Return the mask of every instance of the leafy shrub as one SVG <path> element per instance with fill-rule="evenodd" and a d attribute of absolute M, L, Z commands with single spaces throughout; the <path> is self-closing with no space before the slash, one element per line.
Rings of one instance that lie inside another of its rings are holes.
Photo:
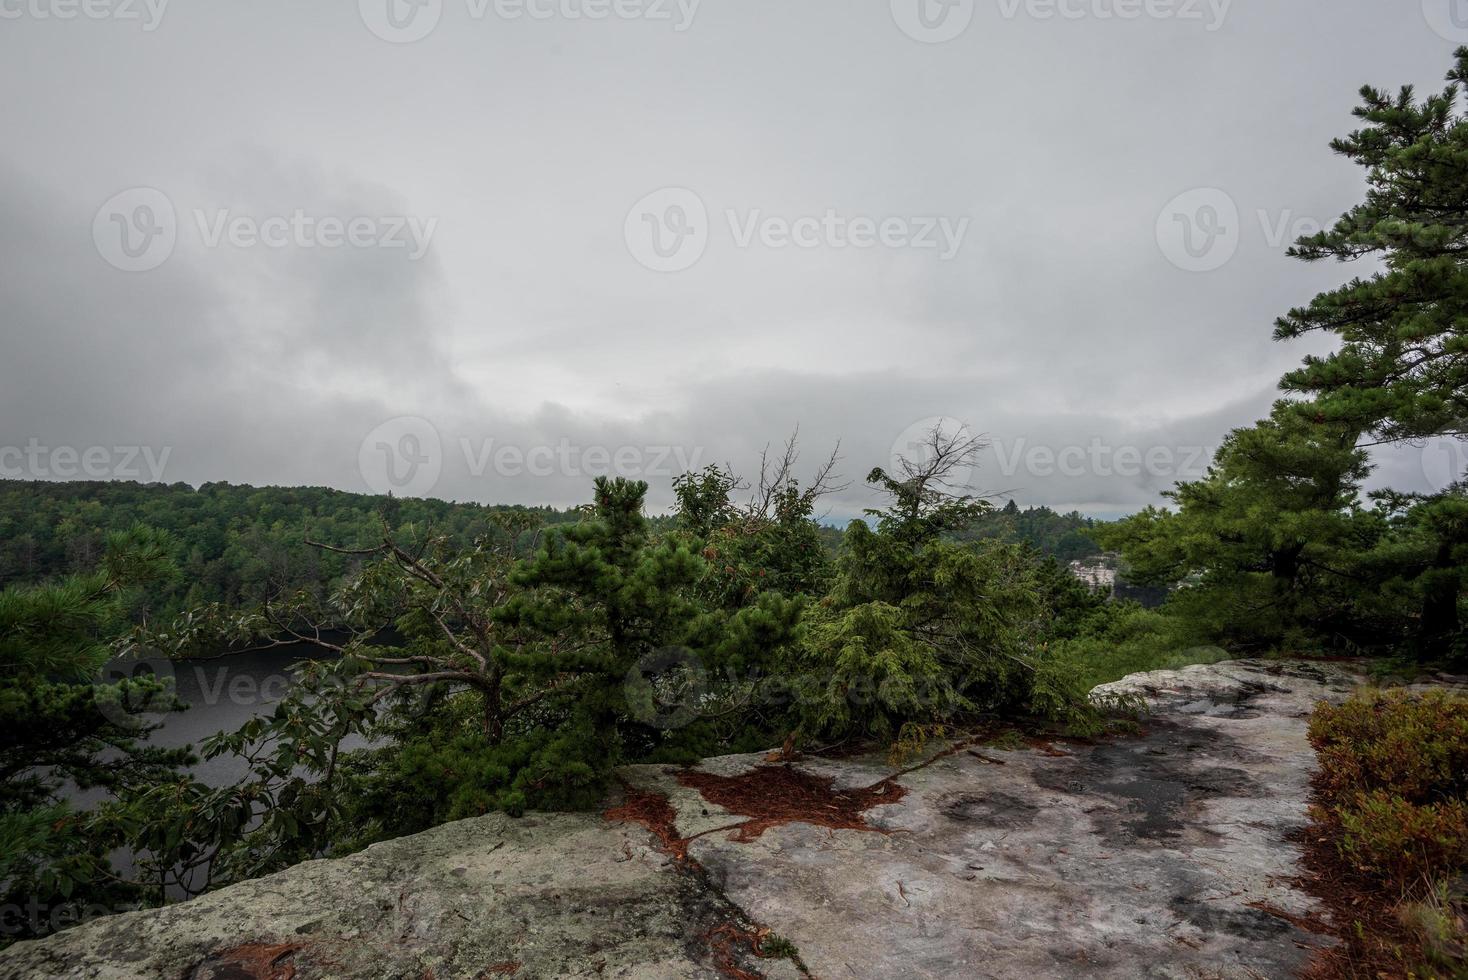
<path fill-rule="evenodd" d="M 847 528 L 832 587 L 806 634 L 796 673 L 820 678 L 819 697 L 802 704 L 800 723 L 807 732 L 843 736 L 874 736 L 890 742 L 905 730 L 954 722 L 961 716 L 1041 719 L 1077 730 L 1095 731 L 1101 720 L 1087 698 L 1087 689 L 1045 646 L 1058 609 L 1075 611 L 1074 629 L 1099 612 L 1100 601 L 1057 580 L 1058 566 L 1046 566 L 1033 551 L 1017 545 L 957 544 L 944 534 L 970 525 L 989 505 L 943 488 L 948 466 L 971 457 L 975 444 L 934 432 L 923 462 L 901 460 L 905 480 L 875 469 L 868 480 L 891 500 L 887 508 L 867 511 L 876 526 L 855 519 Z"/>
<path fill-rule="evenodd" d="M 1323 704 L 1316 709 L 1310 725 L 1310 738 L 1320 757 L 1324 793 L 1336 800 L 1348 799 L 1356 793 L 1382 789 L 1418 804 L 1464 798 L 1468 793 L 1468 702 L 1438 690 L 1415 695 L 1398 692 L 1361 695 L 1338 706 Z"/>
<path fill-rule="evenodd" d="M 1052 646 L 1055 662 L 1063 665 L 1086 690 L 1097 685 L 1114 681 L 1136 672 L 1164 669 L 1175 669 L 1199 663 L 1212 663 L 1231 657 L 1223 648 L 1201 642 L 1203 637 L 1190 622 L 1159 611 L 1148 610 L 1134 604 L 1114 603 L 1105 612 L 1106 620 L 1097 622 L 1092 631 L 1072 639 L 1063 639 Z"/>
<path fill-rule="evenodd" d="M 908 721 L 935 722 L 951 717 L 956 710 L 971 706 L 955 691 L 953 678 L 932 648 L 914 637 L 901 610 L 882 602 L 868 602 L 823 618 L 809 628 L 806 665 L 821 682 L 806 706 L 806 723 L 813 731 L 870 736 L 891 741 Z"/>
<path fill-rule="evenodd" d="M 1449 876 L 1468 867 L 1468 701 L 1437 691 L 1417 695 L 1394 692 L 1359 696 L 1338 706 L 1322 703 L 1313 714 L 1308 734 L 1321 765 L 1316 784 L 1321 800 L 1312 813 L 1321 824 L 1337 832 L 1341 853 L 1364 871 L 1402 886 Z"/>
<path fill-rule="evenodd" d="M 1437 876 L 1445 868 L 1455 868 L 1468 864 L 1468 806 L 1457 800 L 1436 804 L 1417 805 L 1384 790 L 1357 793 L 1350 805 L 1341 809 L 1338 815 L 1342 832 L 1340 843 L 1342 853 L 1362 868 L 1406 884 Z"/>

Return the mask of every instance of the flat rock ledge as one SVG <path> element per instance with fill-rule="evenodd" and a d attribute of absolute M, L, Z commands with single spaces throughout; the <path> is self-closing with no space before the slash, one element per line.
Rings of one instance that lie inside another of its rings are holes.
<path fill-rule="evenodd" d="M 1341 701 L 1365 681 L 1349 663 L 1233 661 L 1134 675 L 1097 691 L 1145 696 L 1152 709 L 1140 733 L 1089 744 L 961 745 L 894 778 L 905 792 L 864 812 L 865 829 L 837 829 L 794 821 L 743 835 L 728 828 L 748 818 L 715 805 L 665 767 L 631 766 L 622 772 L 631 793 L 666 796 L 688 861 L 643 827 L 590 814 L 493 815 L 449 824 L 338 859 L 310 862 L 170 907 L 99 918 L 42 941 L 21 943 L 0 954 L 0 978 L 118 980 L 306 980 L 331 976 L 431 980 L 564 977 L 710 978 L 730 975 L 729 966 L 774 978 L 1015 977 L 1273 978 L 1295 976 L 1326 938 L 1294 924 L 1323 912 L 1296 884 L 1299 852 L 1290 837 L 1303 826 L 1314 757 L 1305 738 L 1307 716 L 1318 700 Z M 839 790 L 874 787 L 899 772 L 883 756 L 790 762 Z M 795 945 L 800 959 L 762 959 L 717 938 L 766 927 Z M 753 754 L 705 760 L 700 771 L 734 777 L 771 763 Z"/>

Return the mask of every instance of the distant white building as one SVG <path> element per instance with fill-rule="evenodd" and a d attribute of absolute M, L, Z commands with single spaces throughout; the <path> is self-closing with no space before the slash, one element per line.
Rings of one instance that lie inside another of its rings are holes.
<path fill-rule="evenodd" d="M 1074 560 L 1069 563 L 1070 570 L 1076 577 L 1094 589 L 1110 594 L 1115 591 L 1117 576 L 1114 556 L 1099 556 L 1093 558 Z"/>

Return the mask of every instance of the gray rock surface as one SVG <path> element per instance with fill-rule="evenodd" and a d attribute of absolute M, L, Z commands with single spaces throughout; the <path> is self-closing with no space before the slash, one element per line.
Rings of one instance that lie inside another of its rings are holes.
<path fill-rule="evenodd" d="M 637 826 L 612 825 L 595 814 L 531 814 L 517 820 L 498 815 L 462 821 L 382 844 L 345 858 L 309 862 L 174 906 L 97 919 L 43 941 L 18 944 L 0 955 L 0 975 L 9 978 L 96 978 L 110 980 L 282 980 L 324 977 L 407 978 L 649 977 L 656 978 L 716 977 L 699 934 L 728 916 L 720 900 L 695 879 L 670 869 L 668 859 Z"/>
<path fill-rule="evenodd" d="M 222 980 L 335 977 L 717 977 L 707 933 L 723 923 L 753 920 L 793 942 L 809 974 L 828 979 L 845 977 L 1288 977 L 1325 938 L 1300 930 L 1291 920 L 1320 910 L 1290 882 L 1299 871 L 1291 834 L 1303 825 L 1314 757 L 1305 739 L 1306 717 L 1317 700 L 1341 700 L 1362 681 L 1345 665 L 1237 661 L 1132 676 L 1098 691 L 1145 696 L 1154 707 L 1140 734 L 1085 744 L 1025 747 L 965 746 L 897 778 L 906 795 L 866 811 L 867 830 L 785 823 L 744 841 L 726 828 L 745 818 L 711 803 L 663 767 L 629 767 L 623 777 L 635 788 L 667 795 L 695 866 L 678 866 L 646 830 L 590 815 L 493 816 L 456 823 L 338 860 L 312 862 L 166 909 L 108 917 L 0 954 L 0 977 Z M 842 789 L 875 785 L 894 773 L 884 758 L 799 760 L 791 764 Z M 706 760 L 703 771 L 733 776 L 769 764 L 759 755 Z M 758 969 L 774 978 L 798 975 L 790 960 L 758 960 Z"/>

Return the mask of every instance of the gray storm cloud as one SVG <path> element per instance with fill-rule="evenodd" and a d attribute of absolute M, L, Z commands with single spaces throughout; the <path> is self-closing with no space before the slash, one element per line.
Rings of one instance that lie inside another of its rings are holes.
<path fill-rule="evenodd" d="M 372 488 L 377 445 L 438 453 L 429 494 L 457 499 L 564 504 L 584 501 L 595 473 L 627 471 L 648 478 L 658 507 L 682 467 L 728 462 L 747 473 L 762 447 L 797 427 L 810 464 L 840 442 L 849 488 L 829 502 L 834 518 L 871 504 L 859 480 L 925 419 L 957 418 L 992 441 L 973 485 L 1033 503 L 1114 515 L 1153 503 L 1176 479 L 1197 476 L 1224 433 L 1267 412 L 1278 376 L 1313 348 L 1270 341 L 1272 318 L 1360 270 L 1298 264 L 1283 254 L 1290 238 L 1333 219 L 1361 195 L 1360 173 L 1329 154 L 1362 83 L 1438 85 L 1457 40 L 1432 5 L 1336 2 L 1199 4 L 1204 16 L 1108 16 L 1108 4 L 973 3 L 936 35 L 897 3 L 703 3 L 605 16 L 506 15 L 491 4 L 442 3 L 410 42 L 371 4 L 156 5 L 151 26 L 118 15 L 59 18 L 47 0 L 26 0 L 0 23 L 1 124 L 7 136 L 0 172 L 0 448 L 107 449 L 115 477 L 118 446 L 169 451 L 163 479 Z M 1383 458 L 1382 477 L 1400 487 L 1430 487 L 1444 449 L 1407 447 Z M 643 214 L 634 206 L 670 188 L 693 195 Z M 8 475 L 63 476 L 45 456 Z M 426 445 L 403 419 L 426 420 L 437 446 Z"/>

